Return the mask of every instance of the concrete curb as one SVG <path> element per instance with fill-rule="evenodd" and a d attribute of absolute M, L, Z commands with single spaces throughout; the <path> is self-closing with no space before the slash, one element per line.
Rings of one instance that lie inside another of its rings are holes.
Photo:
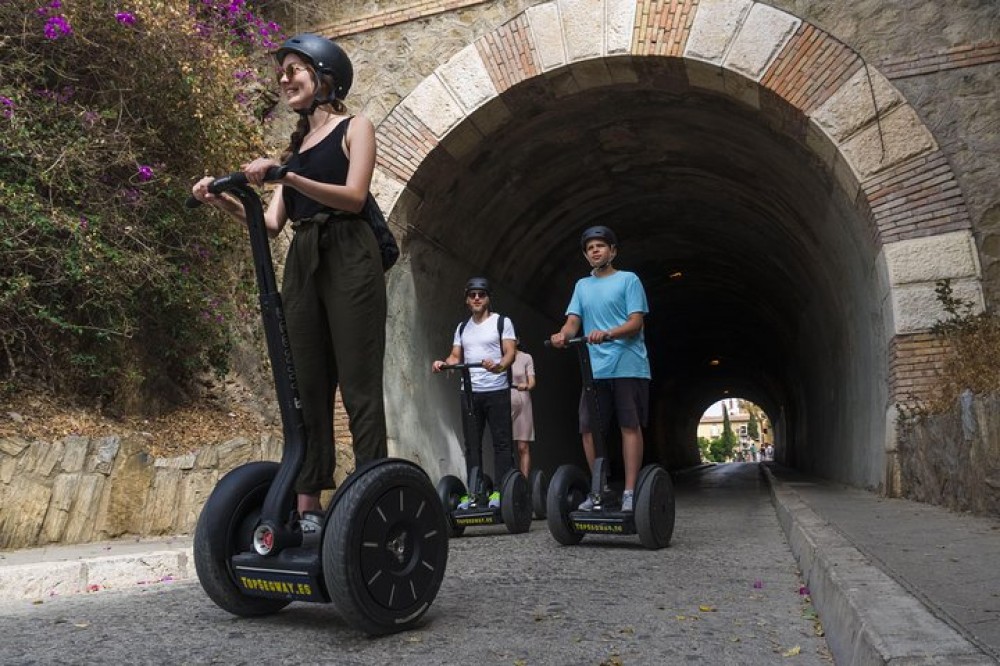
<path fill-rule="evenodd" d="M 762 473 L 769 483 L 771 498 L 780 523 L 799 566 L 825 630 L 828 643 L 837 665 L 932 665 L 995 666 L 996 662 L 931 612 L 902 586 L 876 566 L 832 526 L 816 514 L 794 490 L 775 477 L 772 471 L 761 464 Z"/>
<path fill-rule="evenodd" d="M 3 564 L 0 568 L 0 601 L 31 600 L 105 590 L 124 590 L 143 585 L 191 578 L 195 575 L 192 550 L 189 545 L 145 552 L 28 563 Z"/>

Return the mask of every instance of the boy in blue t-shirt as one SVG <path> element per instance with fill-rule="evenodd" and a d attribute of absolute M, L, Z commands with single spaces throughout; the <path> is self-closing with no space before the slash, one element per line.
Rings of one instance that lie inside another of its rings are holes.
<path fill-rule="evenodd" d="M 588 349 L 598 398 L 603 413 L 608 414 L 612 406 L 621 430 L 625 473 L 625 488 L 622 498 L 622 511 L 633 511 L 635 483 L 643 460 L 643 427 L 647 426 L 650 368 L 643 333 L 644 317 L 649 311 L 643 284 L 634 273 L 616 270 L 611 264 L 617 255 L 617 240 L 613 231 L 604 225 L 586 229 L 580 239 L 583 252 L 591 267 L 591 274 L 577 282 L 566 313 L 567 317 L 560 331 L 551 336 L 551 343 L 558 348 L 564 347 L 567 340 L 577 335 L 581 327 L 590 344 Z M 585 398 L 581 395 L 579 411 L 580 431 L 588 464 L 593 469 L 595 453 L 590 417 Z M 590 511 L 595 506 L 594 498 L 588 497 L 578 508 Z"/>

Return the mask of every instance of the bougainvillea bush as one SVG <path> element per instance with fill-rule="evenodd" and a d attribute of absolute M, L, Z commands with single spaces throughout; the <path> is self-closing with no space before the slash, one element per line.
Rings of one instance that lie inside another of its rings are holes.
<path fill-rule="evenodd" d="M 184 208 L 192 180 L 204 174 L 222 175 L 263 152 L 267 117 L 276 101 L 273 63 L 268 56 L 280 38 L 278 26 L 264 22 L 241 0 L 140 0 L 118 3 L 105 0 L 0 0 L 0 235 L 0 388 L 9 391 L 41 386 L 61 395 L 97 399 L 132 412 L 166 389 L 182 397 L 205 370 L 226 370 L 227 350 L 242 319 L 254 316 L 246 257 L 245 229 L 202 209 Z"/>

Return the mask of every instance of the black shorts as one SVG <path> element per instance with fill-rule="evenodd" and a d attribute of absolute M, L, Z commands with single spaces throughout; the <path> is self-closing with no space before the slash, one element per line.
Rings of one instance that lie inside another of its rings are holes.
<path fill-rule="evenodd" d="M 646 427 L 648 422 L 649 386 L 650 379 L 640 378 L 595 379 L 595 389 L 605 432 L 610 426 L 612 413 L 616 417 L 619 427 L 630 428 Z M 581 434 L 591 432 L 590 413 L 585 391 L 581 395 L 579 410 L 579 430 Z"/>

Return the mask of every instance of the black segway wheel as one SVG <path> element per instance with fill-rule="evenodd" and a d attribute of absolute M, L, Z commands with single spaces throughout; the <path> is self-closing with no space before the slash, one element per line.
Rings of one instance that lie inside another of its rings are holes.
<path fill-rule="evenodd" d="M 675 501 L 673 488 L 669 473 L 660 465 L 648 465 L 641 470 L 636 486 L 634 513 L 636 529 L 643 546 L 649 549 L 659 549 L 668 546 L 673 532 L 675 520 Z"/>
<path fill-rule="evenodd" d="M 535 518 L 541 520 L 546 518 L 546 496 L 548 488 L 548 480 L 543 470 L 539 469 L 535 469 L 530 471 L 529 480 L 529 486 L 531 493 L 532 509 Z"/>
<path fill-rule="evenodd" d="M 589 490 L 589 479 L 583 471 L 572 465 L 562 465 L 557 469 L 549 486 L 546 500 L 547 520 L 549 530 L 555 540 L 563 545 L 575 545 L 583 538 L 584 534 L 574 531 L 570 517 L 570 512 L 577 510 L 578 505 L 584 501 Z"/>
<path fill-rule="evenodd" d="M 194 563 L 199 580 L 207 595 L 222 609 L 239 616 L 249 617 L 273 614 L 289 604 L 288 600 L 246 596 L 240 591 L 230 564 L 232 555 L 252 549 L 252 534 L 269 488 L 277 473 L 279 464 L 271 462 L 254 462 L 234 469 L 222 478 L 207 500 L 198 519 L 193 544 Z"/>
<path fill-rule="evenodd" d="M 527 482 L 519 470 L 512 469 L 504 476 L 501 486 L 501 497 L 500 512 L 505 525 L 510 533 L 517 534 L 526 532 L 530 529 L 532 517 L 531 498 Z"/>
<path fill-rule="evenodd" d="M 353 627 L 370 635 L 382 635 L 412 628 L 428 609 L 438 591 L 446 568 L 448 552 L 447 520 L 440 500 L 425 473 L 414 464 L 400 460 L 388 460 L 360 472 L 334 503 L 323 537 L 322 556 L 324 577 L 331 600 L 344 619 Z"/>
<path fill-rule="evenodd" d="M 450 537 L 460 537 L 464 532 L 464 526 L 455 525 L 452 514 L 456 509 L 461 500 L 461 497 L 467 494 L 467 490 L 463 482 L 457 477 L 453 475 L 445 475 L 438 483 L 436 489 L 447 518 L 448 528 L 448 533 Z"/>

